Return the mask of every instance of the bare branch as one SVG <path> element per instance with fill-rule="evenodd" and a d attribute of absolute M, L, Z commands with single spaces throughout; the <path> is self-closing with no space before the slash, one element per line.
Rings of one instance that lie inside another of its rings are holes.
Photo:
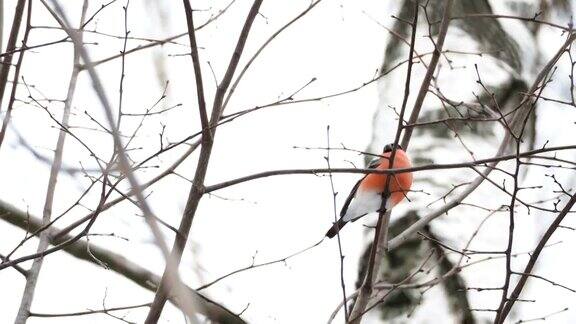
<path fill-rule="evenodd" d="M 155 291 L 160 284 L 161 278 L 157 275 L 138 264 L 127 259 L 123 256 L 112 251 L 103 248 L 91 243 L 90 250 L 93 256 L 105 263 L 108 269 L 112 270 L 130 280 L 136 284 L 150 291 Z M 194 290 L 186 286 L 190 293 L 195 296 L 195 302 L 199 305 L 198 310 L 201 314 L 215 322 L 239 324 L 245 324 L 245 322 L 233 312 L 222 305 L 208 298 Z M 42 226 L 42 221 L 36 217 L 32 216 L 0 201 L 0 219 L 20 228 L 34 232 L 38 231 Z M 99 266 L 95 260 L 88 252 L 88 245 L 86 241 L 82 240 L 77 240 L 61 249 L 79 259 L 95 264 Z M 48 229 L 50 233 L 49 237 L 51 245 L 60 245 L 64 242 L 69 242 L 74 238 L 70 235 L 55 236 L 62 231 L 54 226 Z M 171 301 L 178 305 L 178 301 L 171 295 Z"/>
<path fill-rule="evenodd" d="M 573 195 L 566 205 L 550 225 L 538 243 L 528 262 L 515 287 L 510 296 L 505 303 L 500 317 L 498 319 L 498 323 L 503 323 L 515 303 L 518 299 L 526 283 L 532 272 L 538 258 L 542 250 L 554 232 L 559 228 L 561 223 L 565 217 L 570 211 L 576 202 L 576 195 Z"/>
<path fill-rule="evenodd" d="M 174 268 L 178 267 L 198 205 L 204 193 L 204 180 L 212 150 L 213 143 L 216 129 L 212 129 L 209 137 L 203 136 L 200 154 L 194 178 L 192 185 L 178 231 L 179 235 L 176 236 L 169 261 L 173 261 Z M 235 49 L 230 60 L 228 68 L 222 81 L 218 87 L 215 95 L 210 122 L 210 127 L 217 124 L 222 113 L 223 102 L 224 96 L 234 74 L 244 48 L 248 35 L 263 0 L 255 0 L 246 19 Z M 146 319 L 146 324 L 151 324 L 156 323 L 159 319 L 164 305 L 170 293 L 170 286 L 167 284 L 170 277 L 169 269 L 171 265 L 167 264 L 163 276 L 162 281 L 159 287 L 150 310 Z M 194 28 L 189 26 L 189 30 L 194 32 Z M 197 82 L 201 81 L 197 78 Z"/>
<path fill-rule="evenodd" d="M 6 52 L 11 52 L 15 49 L 18 36 L 22 19 L 24 15 L 24 9 L 26 0 L 18 0 L 14 14 L 14 16 L 6 50 Z M 0 104 L 1 104 L 4 94 L 7 82 L 8 76 L 12 62 L 13 54 L 7 54 L 4 58 L 0 67 Z M 16 83 L 12 86 L 16 87 Z M 1 106 L 0 111 L 2 111 Z"/>
<path fill-rule="evenodd" d="M 56 145 L 53 162 L 51 167 L 43 212 L 43 225 L 50 223 L 57 181 L 62 164 L 64 150 L 64 146 L 69 122 L 71 108 L 79 72 L 77 67 L 80 60 L 78 48 L 75 45 L 72 65 L 73 68 L 69 82 L 61 124 L 64 127 L 60 130 Z M 15 323 L 20 323 L 24 324 L 29 316 L 37 281 L 43 262 L 43 257 L 35 258 L 26 278 L 26 284 Z M 49 244 L 48 231 L 40 232 L 40 237 L 37 249 L 38 253 L 44 252 Z M 88 5 L 88 1 L 84 0 L 81 16 L 80 27 L 84 22 Z M 28 19 L 30 19 L 32 4 L 30 0 Z M 25 37 L 26 39 L 30 25 L 30 21 L 28 21 L 28 28 Z M 78 39 L 82 40 L 82 33 L 80 30 Z M 20 57 L 22 57 L 25 52 L 21 52 Z"/>

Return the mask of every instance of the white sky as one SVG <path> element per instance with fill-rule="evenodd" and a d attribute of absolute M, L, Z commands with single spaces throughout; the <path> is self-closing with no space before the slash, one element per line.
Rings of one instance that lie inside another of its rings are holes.
<path fill-rule="evenodd" d="M 252 262 L 261 262 L 284 257 L 319 240 L 334 220 L 329 178 L 304 175 L 261 179 L 215 192 L 229 200 L 204 196 L 193 223 L 181 270 L 183 280 L 193 288 Z M 371 79 L 381 64 L 387 32 L 365 14 L 389 26 L 391 13 L 383 1 L 325 1 L 273 41 L 245 76 L 226 112 L 229 113 L 272 102 L 299 89 L 312 78 L 318 79 L 298 95 L 305 98 L 351 89 Z M 335 99 L 271 108 L 251 114 L 219 128 L 206 181 L 207 185 L 265 170 L 325 167 L 324 151 L 293 148 L 326 146 L 326 125 L 330 125 L 330 143 L 364 151 L 372 136 L 372 119 L 380 98 L 377 85 L 373 84 L 353 93 Z M 285 263 L 249 271 L 224 280 L 204 293 L 236 312 L 250 304 L 242 316 L 251 323 L 324 323 L 341 299 L 337 242 L 332 240 Z M 182 107 L 148 119 L 134 145 L 146 148 L 133 154 L 136 160 L 158 150 L 158 133 L 165 124 L 167 140 L 175 141 L 199 129 L 192 64 L 188 56 L 168 56 L 187 52 L 186 46 L 167 45 L 127 56 L 124 101 L 126 111 L 141 112 L 152 105 L 162 93 L 163 83 L 157 76 L 163 71 L 170 81 L 164 108 L 182 102 Z M 57 252 L 45 260 L 31 311 L 55 313 L 101 308 L 104 295 L 108 308 L 150 302 L 154 295 L 114 273 Z M 13 130 L 0 150 L 0 195 L 4 201 L 41 216 L 49 167 L 20 146 Z M 112 233 L 130 240 L 96 236 L 90 241 L 114 250 L 147 268 L 162 273 L 163 257 L 152 243 L 150 232 L 133 205 L 124 203 L 102 214 L 91 232 Z M 209 103 L 215 90 L 209 60 L 219 81 L 223 75 L 251 1 L 239 0 L 220 19 L 197 33 L 203 75 Z M 64 98 L 71 67 L 71 43 L 41 49 L 26 54 L 22 76 L 49 98 Z M 163 7 L 165 20 L 160 19 L 152 2 L 132 0 L 128 11 L 130 36 L 161 38 L 186 31 L 185 18 L 179 0 Z M 311 1 L 265 1 L 251 32 L 240 67 L 271 34 L 306 7 Z M 11 124 L 39 153 L 50 156 L 57 134 L 45 111 L 18 103 Z M 158 217 L 177 227 L 190 186 L 184 179 L 171 175 L 152 188 L 149 201 Z M 367 240 L 362 220 L 346 227 L 344 236 L 345 276 L 348 292 L 352 292 L 356 280 L 357 260 Z M 0 323 L 13 321 L 25 282 L 18 272 L 8 269 L 0 273 Z M 75 99 L 72 124 L 95 127 L 84 114 L 85 110 L 100 121 L 105 121 L 86 74 L 82 74 Z M 80 174 L 59 178 L 54 209 L 56 216 L 74 202 L 89 182 Z M 414 314 L 413 323 L 436 323 L 448 321 L 440 289 L 432 289 L 425 297 L 438 302 L 426 303 Z M 122 0 L 103 11 L 89 28 L 117 35 L 123 34 Z M 87 47 L 95 60 L 121 51 L 122 41 L 87 33 L 85 40 L 99 43 Z M 111 102 L 117 105 L 120 60 L 99 66 Z M 105 134 L 78 128 L 77 133 L 103 157 L 109 157 L 111 142 Z M 84 149 L 68 137 L 65 152 L 66 166 L 94 166 Z M 118 323 L 116 319 L 103 315 L 52 319 L 31 318 L 28 323 Z M 572 295 L 570 301 L 539 300 L 538 307 L 518 307 L 524 314 L 540 316 L 574 303 Z M 0 221 L 0 252 L 9 251 L 25 233 Z M 363 157 L 349 152 L 332 152 L 332 167 L 362 166 Z M 151 163 L 161 167 L 138 174 L 143 182 L 171 163 L 184 149 L 176 149 Z M 358 175 L 336 175 L 334 179 L 340 206 Z M 482 283 L 497 282 L 493 270 L 502 265 L 495 263 L 476 268 L 470 276 Z M 192 6 L 210 10 L 195 15 L 198 24 L 226 5 L 228 1 L 202 1 Z M 33 29 L 28 43 L 35 44 L 63 37 L 60 31 Z M 449 218 L 439 224 L 466 230 L 446 236 L 465 236 L 473 230 L 468 221 Z M 32 19 L 36 26 L 56 24 L 37 1 Z M 168 305 L 162 316 L 162 323 L 183 323 L 183 315 Z M 134 322 L 142 322 L 148 309 L 114 313 Z M 65 3 L 71 20 L 77 23 L 82 1 L 70 1 Z M 180 175 L 193 178 L 196 155 L 177 169 Z M 495 293 L 471 293 L 471 300 L 479 304 L 493 302 Z M 86 214 L 86 209 L 77 206 L 59 226 Z M 576 314 L 574 309 L 549 320 L 554 323 L 564 323 Z M 537 282 L 532 288 L 559 295 L 566 293 Z M 564 284 L 576 283 L 574 277 L 557 273 L 554 277 Z M 17 255 L 30 253 L 36 250 L 36 241 L 31 241 Z M 524 246 L 518 249 L 529 250 L 535 240 L 529 234 Z M 557 128 L 569 129 L 572 119 L 559 121 Z M 138 123 L 127 118 L 125 124 L 128 134 Z M 63 105 L 52 103 L 49 109 L 58 116 Z M 12 15 L 14 1 L 6 2 L 5 15 Z M 97 193 L 87 198 L 85 205 L 93 208 Z M 526 232 L 534 233 L 535 221 L 528 221 Z M 100 5 L 95 0 L 88 12 L 93 13 Z M 26 100 L 27 92 L 22 87 L 18 97 Z M 506 223 L 504 218 L 492 225 L 495 229 Z M 472 215 L 474 226 L 483 215 Z M 143 42 L 128 41 L 129 49 Z M 456 45 L 460 40 L 448 39 L 447 44 Z M 482 156 L 492 153 L 488 146 Z M 570 237 L 561 239 L 570 245 Z"/>

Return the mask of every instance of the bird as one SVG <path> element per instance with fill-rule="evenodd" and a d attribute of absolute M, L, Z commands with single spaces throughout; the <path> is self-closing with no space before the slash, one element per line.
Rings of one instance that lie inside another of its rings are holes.
<path fill-rule="evenodd" d="M 326 234 L 327 238 L 333 238 L 349 221 L 353 222 L 369 213 L 379 211 L 382 203 L 382 195 L 390 175 L 388 199 L 385 206 L 387 210 L 392 208 L 402 201 L 406 197 L 406 193 L 410 190 L 413 180 L 413 176 L 411 172 L 405 172 L 391 175 L 371 173 L 367 174 L 356 183 L 345 201 L 340 213 L 340 219 L 330 228 Z M 382 155 L 375 158 L 369 163 L 368 168 L 373 169 L 384 170 L 389 169 L 389 161 L 395 144 L 388 144 L 384 147 Z M 392 168 L 396 169 L 403 168 L 409 168 L 412 166 L 409 158 L 401 146 L 397 144 Z"/>

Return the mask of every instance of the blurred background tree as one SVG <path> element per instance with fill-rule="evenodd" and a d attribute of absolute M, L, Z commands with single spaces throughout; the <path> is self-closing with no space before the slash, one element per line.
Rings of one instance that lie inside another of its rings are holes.
<path fill-rule="evenodd" d="M 562 34 L 557 30 L 551 31 L 535 20 L 562 22 L 571 27 L 572 2 L 568 0 L 509 0 L 503 1 L 464 0 L 453 2 L 452 18 L 442 56 L 419 119 L 419 124 L 450 118 L 475 119 L 510 113 L 519 103 L 537 74 L 546 63 L 546 55 L 550 50 L 549 41 L 550 33 Z M 372 139 L 367 150 L 377 154 L 386 143 L 390 142 L 398 116 L 406 74 L 402 69 L 389 72 L 400 62 L 405 61 L 408 55 L 411 26 L 407 23 L 413 20 L 413 0 L 398 0 L 389 5 L 394 18 L 390 27 L 382 26 L 389 31 L 380 74 L 390 74 L 379 82 L 380 102 L 374 114 Z M 443 123 L 414 128 L 413 138 L 421 139 L 411 145 L 409 152 L 415 166 L 442 163 L 447 155 L 457 154 L 463 161 L 475 158 L 475 152 L 490 147 L 496 147 L 502 133 L 500 124 L 493 122 L 472 122 L 468 120 L 451 120 Z M 431 248 L 438 252 L 433 257 L 438 261 L 434 276 L 449 272 L 460 255 L 453 253 L 443 253 L 444 249 L 432 240 L 413 238 L 388 255 L 380 277 L 392 284 L 416 271 Z M 415 57 L 433 51 L 445 0 L 427 0 L 420 3 Z M 390 294 L 377 309 L 381 318 L 392 323 L 408 323 L 413 312 L 424 302 L 431 302 L 415 290 L 401 290 Z M 476 323 L 467 295 L 465 274 L 457 273 L 445 279 L 441 286 L 457 323 Z M 446 198 L 448 194 L 458 189 L 454 184 L 463 184 L 477 174 L 467 169 L 440 177 L 436 174 L 418 174 L 414 188 Z M 391 228 L 391 238 L 418 220 L 417 210 L 429 207 L 429 197 L 425 195 L 414 195 L 412 207 L 400 215 L 392 215 L 395 220 Z M 540 105 L 537 104 L 528 121 L 523 148 L 533 150 L 536 144 L 545 142 L 549 132 L 540 133 L 537 121 Z M 462 242 L 455 231 L 446 231 L 447 224 L 433 224 L 423 233 L 429 237 L 439 237 L 448 242 Z M 371 244 L 365 248 L 360 264 L 357 287 L 364 276 Z M 461 217 L 473 211 L 464 207 L 450 213 L 455 217 Z M 419 63 L 415 80 L 420 80 L 427 67 Z M 489 206 L 491 197 L 485 194 L 480 200 Z M 417 92 L 420 83 L 412 82 L 411 93 Z M 415 62 L 428 62 L 425 55 L 423 60 L 415 58 Z M 475 223 L 469 223 L 463 226 L 470 229 Z M 501 231 L 501 239 L 508 235 Z M 367 155 L 366 164 L 371 159 Z"/>

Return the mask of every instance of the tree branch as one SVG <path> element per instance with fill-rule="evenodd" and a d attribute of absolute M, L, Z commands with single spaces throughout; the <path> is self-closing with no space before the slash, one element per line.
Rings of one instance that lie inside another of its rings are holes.
<path fill-rule="evenodd" d="M 201 199 L 204 194 L 204 181 L 208 165 L 212 150 L 216 128 L 210 129 L 210 136 L 202 136 L 202 144 L 194 178 L 187 201 L 183 216 L 178 230 L 179 234 L 175 238 L 169 262 L 174 262 L 173 266 L 177 269 L 182 257 L 183 251 L 187 241 L 189 233 L 197 208 Z M 211 127 L 217 124 L 221 115 L 222 111 L 224 97 L 236 69 L 245 45 L 250 30 L 261 5 L 263 0 L 255 0 L 246 19 L 235 49 L 230 60 L 228 68 L 222 81 L 219 85 L 215 95 L 210 122 Z M 171 264 L 167 264 L 155 297 L 145 322 L 147 324 L 157 323 L 159 319 L 164 305 L 170 293 L 168 283 L 170 275 L 169 270 Z M 194 33 L 194 29 L 191 24 L 193 19 L 190 18 L 188 28 L 190 33 Z M 197 77 L 197 89 L 200 81 Z"/>
<path fill-rule="evenodd" d="M 11 52 L 15 49 L 19 31 L 21 23 L 24 13 L 24 8 L 26 0 L 19 0 L 16 6 L 10 34 L 6 50 L 6 52 Z M 8 76 L 12 62 L 13 54 L 9 54 L 4 57 L 0 66 L 0 104 L 1 104 L 4 94 L 7 82 Z M 16 83 L 12 86 L 16 87 Z M 2 111 L 1 106 L 0 107 L 0 111 Z"/>
<path fill-rule="evenodd" d="M 531 253 L 530 258 L 519 280 L 510 296 L 502 309 L 502 311 L 498 323 L 503 323 L 515 303 L 518 299 L 526 283 L 532 272 L 539 255 L 554 232 L 559 228 L 560 224 L 576 202 L 576 195 L 573 195 L 566 205 L 550 225 L 538 244 L 533 253 Z"/>
<path fill-rule="evenodd" d="M 140 286 L 151 291 L 155 291 L 160 284 L 161 278 L 152 272 L 129 260 L 121 255 L 91 243 L 88 250 L 88 243 L 83 240 L 78 240 L 62 249 L 64 251 L 79 259 L 101 266 L 94 258 L 98 259 L 105 264 L 110 269 L 130 280 Z M 245 321 L 224 306 L 208 298 L 187 286 L 185 288 L 195 297 L 195 301 L 198 306 L 198 311 L 203 315 L 215 322 L 224 323 L 245 324 Z M 0 201 L 0 219 L 29 232 L 34 232 L 38 230 L 42 227 L 42 221 L 38 218 L 21 211 L 5 203 Z M 51 227 L 46 230 L 50 233 L 49 238 L 50 244 L 57 245 L 74 239 L 70 234 L 56 237 L 55 234 L 61 232 L 59 228 Z M 178 302 L 175 298 L 171 297 L 171 301 L 178 306 Z"/>
<path fill-rule="evenodd" d="M 178 273 L 177 268 L 172 267 L 173 261 L 156 219 L 149 205 L 146 200 L 142 189 L 134 173 L 122 142 L 119 131 L 114 119 L 110 102 L 106 94 L 101 80 L 93 65 L 89 54 L 84 45 L 71 28 L 63 9 L 57 0 L 51 0 L 55 7 L 54 11 L 46 2 L 46 0 L 41 0 L 45 7 L 65 31 L 78 48 L 81 57 L 87 67 L 87 71 L 92 81 L 93 88 L 103 108 L 107 121 L 110 126 L 114 147 L 114 151 L 113 158 L 117 157 L 119 167 L 126 177 L 129 183 L 133 189 L 140 209 L 144 213 L 144 218 L 150 229 L 153 234 L 155 243 L 159 247 L 167 261 L 167 266 L 166 270 L 170 274 L 168 283 L 175 288 L 175 292 L 181 300 L 183 306 L 183 310 L 189 318 L 193 320 L 195 311 L 194 297 L 185 289 L 181 283 Z M 105 200 L 99 204 L 98 209 L 100 210 Z"/>
<path fill-rule="evenodd" d="M 207 193 L 222 189 L 245 182 L 267 177 L 284 175 L 305 174 L 317 175 L 315 174 L 338 173 L 363 174 L 398 174 L 408 172 L 416 172 L 434 170 L 443 170 L 463 168 L 471 168 L 475 166 L 485 166 L 489 163 L 511 160 L 516 158 L 516 154 L 502 155 L 495 157 L 460 163 L 438 164 L 432 164 L 424 165 L 408 168 L 376 169 L 362 168 L 337 168 L 289 169 L 266 171 L 226 181 L 212 185 L 206 186 L 205 191 Z M 536 154 L 542 153 L 576 149 L 576 145 L 570 145 L 566 146 L 562 146 L 543 148 L 520 153 L 519 156 L 523 158 L 532 158 L 537 157 Z"/>
<path fill-rule="evenodd" d="M 16 96 L 16 91 L 18 87 L 18 81 L 25 51 L 22 51 L 18 58 L 13 79 L 13 83 L 11 91 L 11 95 L 8 103 L 8 107 L 2 122 L 0 133 L 0 147 L 2 144 L 9 124 L 11 119 L 11 115 Z M 0 112 L 1 110 L 1 104 L 4 93 L 8 75 L 11 65 L 12 55 L 6 57 L 0 66 Z M 30 16 L 31 12 L 31 0 L 29 4 L 26 30 L 22 42 L 22 47 L 25 48 L 31 28 Z M 18 20 L 18 25 L 12 27 L 13 29 L 10 37 L 8 46 L 14 46 L 11 42 L 16 40 L 18 31 L 17 29 L 14 35 L 14 28 L 19 28 L 21 20 L 21 16 Z M 19 6 L 17 8 L 16 16 L 18 14 Z M 20 1 L 17 5 L 20 6 Z M 15 39 L 12 39 L 13 35 Z"/>
<path fill-rule="evenodd" d="M 412 124 L 416 123 L 425 98 L 428 92 L 428 89 L 440 57 L 450 21 L 451 20 L 450 16 L 453 0 L 446 0 L 437 41 L 427 71 L 420 88 L 413 108 L 409 119 L 408 124 Z M 413 130 L 413 128 L 406 128 L 404 134 L 401 145 L 405 150 L 407 149 L 410 141 Z"/>
<path fill-rule="evenodd" d="M 51 166 L 44 206 L 42 224 L 46 225 L 50 222 L 52 215 L 52 209 L 58 177 L 62 164 L 63 155 L 71 108 L 71 104 L 73 99 L 79 72 L 78 65 L 80 58 L 77 46 L 74 46 L 74 51 L 72 63 L 73 67 L 69 82 L 61 123 L 62 127 L 59 132 L 56 145 L 53 162 Z M 43 256 L 34 260 L 26 278 L 26 283 L 18 313 L 16 319 L 15 324 L 24 324 L 27 320 L 30 314 L 30 309 L 34 296 L 37 280 L 39 276 L 43 261 Z M 37 252 L 44 252 L 47 248 L 49 244 L 48 232 L 43 230 L 40 235 Z M 81 16 L 80 26 L 83 25 L 85 19 L 88 6 L 88 1 L 84 0 Z M 33 1 L 29 1 L 27 30 L 24 38 L 27 39 L 28 32 L 30 27 L 30 15 Z M 82 41 L 82 31 L 80 27 L 79 37 Z M 20 52 L 21 58 L 25 52 Z M 16 88 L 16 83 L 13 87 Z"/>
<path fill-rule="evenodd" d="M 380 272 L 381 260 L 385 255 L 387 251 L 388 235 L 388 229 L 390 221 L 391 210 L 387 208 L 387 202 L 390 196 L 390 182 L 393 176 L 388 176 L 381 197 L 381 201 L 379 209 L 379 215 L 370 252 L 366 273 L 353 307 L 349 320 L 351 323 L 360 324 L 367 307 L 369 300 L 372 296 L 374 283 L 376 282 Z M 411 40 L 409 49 L 408 62 L 403 99 L 392 150 L 390 156 L 388 168 L 392 169 L 404 121 L 404 116 L 410 91 L 410 85 L 412 73 L 413 60 L 418 22 L 419 8 L 419 3 L 417 0 L 414 4 L 413 20 L 410 24 L 412 29 L 411 36 Z"/>

